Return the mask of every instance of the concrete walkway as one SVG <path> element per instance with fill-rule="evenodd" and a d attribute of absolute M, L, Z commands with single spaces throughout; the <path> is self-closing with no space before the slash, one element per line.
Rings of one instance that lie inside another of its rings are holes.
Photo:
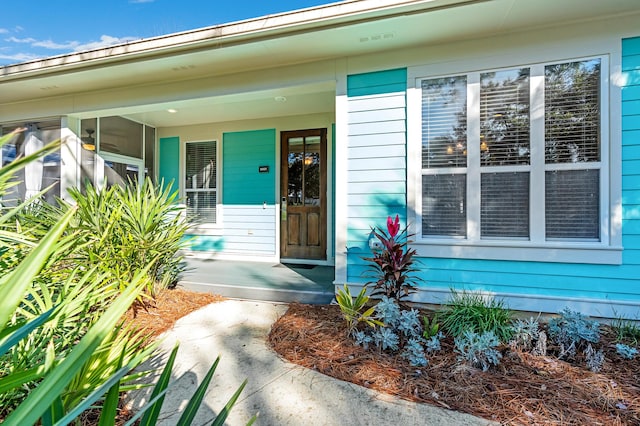
<path fill-rule="evenodd" d="M 273 322 L 286 311 L 288 305 L 263 302 L 230 300 L 220 303 L 212 304 L 178 321 L 173 329 L 164 334 L 161 349 L 164 355 L 153 362 L 161 366 L 176 342 L 180 341 L 180 348 L 173 371 L 173 383 L 164 404 L 160 425 L 175 425 L 189 399 L 217 356 L 221 354 L 221 361 L 193 425 L 209 424 L 246 377 L 249 381 L 227 421 L 227 425 L 244 425 L 254 414 L 259 413 L 256 425 L 443 425 L 488 425 L 489 421 L 425 404 L 412 403 L 346 382 L 340 381 L 311 370 L 286 362 L 267 346 L 266 339 Z M 147 399 L 151 390 L 143 390 L 132 396 L 132 406 L 138 406 Z"/>

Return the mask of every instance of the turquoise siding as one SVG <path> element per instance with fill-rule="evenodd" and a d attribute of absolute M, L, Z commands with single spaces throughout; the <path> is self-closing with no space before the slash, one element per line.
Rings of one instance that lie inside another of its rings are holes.
<path fill-rule="evenodd" d="M 611 144 L 622 143 L 622 169 L 612 171 L 622 175 L 622 241 L 624 248 L 621 265 L 608 265 L 432 258 L 421 258 L 419 275 L 424 281 L 419 285 L 429 289 L 445 291 L 452 287 L 511 295 L 523 295 L 525 300 L 556 300 L 556 302 L 540 302 L 553 309 L 562 309 L 562 299 L 568 300 L 578 298 L 595 301 L 592 309 L 588 304 L 579 305 L 585 313 L 611 315 L 613 311 L 607 308 L 609 300 L 629 304 L 626 315 L 640 316 L 640 37 L 622 40 L 623 53 L 622 64 L 625 84 L 622 90 L 622 141 L 612 140 Z M 366 231 L 361 224 L 383 226 L 386 214 L 400 213 L 401 217 L 405 217 L 406 209 L 405 195 L 406 181 L 398 180 L 400 168 L 394 167 L 393 173 L 380 164 L 380 159 L 387 159 L 390 147 L 381 143 L 371 161 L 377 164 L 375 172 L 380 174 L 378 190 L 350 195 L 349 206 L 350 223 L 349 230 L 348 281 L 354 283 L 367 282 L 363 275 L 367 267 L 360 257 L 369 253 L 361 237 Z M 365 76 L 358 76 L 356 93 L 362 92 Z M 380 73 L 375 73 L 375 87 L 380 88 Z M 388 135 L 380 134 L 369 137 L 387 139 Z M 528 305 L 524 302 L 520 304 L 520 309 L 526 309 Z M 359 171 L 349 169 L 350 176 Z M 371 189 L 375 186 L 371 183 L 364 187 Z M 532 309 L 538 309 L 542 305 L 538 304 Z M 354 218 L 358 226 L 353 225 Z"/>
<path fill-rule="evenodd" d="M 275 203 L 275 190 L 276 132 L 274 128 L 266 130 L 261 130 L 227 133 L 223 134 L 223 204 L 256 205 L 261 205 L 265 202 L 271 205 Z M 263 173 L 258 172 L 259 166 L 269 166 L 269 173 Z"/>
<path fill-rule="evenodd" d="M 222 166 L 222 199 L 219 235 L 189 235 L 191 249 L 195 251 L 204 251 L 247 256 L 275 256 L 276 236 L 275 195 L 276 191 L 275 171 L 276 153 L 276 134 L 275 129 L 259 130 L 227 133 L 223 134 L 221 168 Z M 259 166 L 269 166 L 269 173 L 259 173 Z"/>
<path fill-rule="evenodd" d="M 179 163 L 178 159 L 180 158 L 180 141 L 178 137 L 169 137 L 167 138 L 160 138 L 158 146 L 159 169 L 158 174 L 159 182 L 164 181 L 165 185 L 172 182 L 172 189 L 178 189 L 179 185 Z"/>
<path fill-rule="evenodd" d="M 406 68 L 390 70 L 347 76 L 347 93 L 349 97 L 398 92 L 404 92 L 406 88 L 407 77 Z"/>
<path fill-rule="evenodd" d="M 407 74 L 406 69 L 393 70 L 348 76 L 347 84 L 348 102 L 348 126 L 347 197 L 348 209 L 347 254 L 348 258 L 347 275 L 350 282 L 357 281 L 360 275 L 361 256 L 369 254 L 368 239 L 372 226 L 386 223 L 387 216 L 398 214 L 404 219 L 406 215 L 406 97 Z"/>

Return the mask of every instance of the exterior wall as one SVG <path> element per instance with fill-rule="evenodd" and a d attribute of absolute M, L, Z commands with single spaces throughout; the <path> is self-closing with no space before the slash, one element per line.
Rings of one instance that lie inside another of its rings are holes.
<path fill-rule="evenodd" d="M 318 114 L 314 115 L 287 117 L 237 122 L 214 123 L 180 127 L 158 129 L 160 140 L 160 177 L 181 176 L 182 164 L 178 161 L 185 141 L 218 140 L 218 196 L 219 200 L 218 221 L 214 226 L 197 228 L 189 235 L 192 253 L 204 257 L 274 261 L 279 258 L 279 239 L 280 227 L 279 220 L 280 148 L 279 135 L 281 131 L 311 128 L 331 128 L 334 118 L 333 114 Z M 269 173 L 258 174 L 258 166 L 269 166 Z M 330 159 L 333 136 L 329 130 L 328 150 Z M 328 224 L 329 237 L 334 234 L 331 220 Z M 328 176 L 332 176 L 333 164 L 329 164 Z M 167 156 L 163 161 L 163 146 Z M 329 263 L 333 253 L 329 252 Z"/>
<path fill-rule="evenodd" d="M 385 223 L 387 216 L 399 214 L 406 223 L 406 99 L 405 94 L 407 79 L 406 68 L 387 71 L 350 75 L 347 80 L 348 125 L 347 170 L 347 281 L 352 282 L 359 280 L 363 266 L 362 255 L 369 253 L 368 240 L 372 225 Z"/>
<path fill-rule="evenodd" d="M 589 49 L 611 54 L 614 77 L 613 86 L 622 81 L 622 120 L 618 124 L 620 107 L 613 94 L 610 110 L 612 148 L 610 174 L 611 185 L 622 184 L 622 211 L 615 211 L 611 219 L 616 222 L 621 214 L 623 251 L 621 264 L 592 264 L 419 257 L 420 292 L 412 296 L 414 301 L 440 303 L 447 300 L 451 288 L 479 291 L 487 295 L 503 298 L 511 308 L 519 310 L 557 312 L 568 306 L 593 316 L 640 318 L 640 38 L 623 39 L 624 28 L 631 28 L 630 23 L 621 21 L 618 26 L 596 25 L 596 32 L 588 25 L 576 26 L 575 33 L 558 42 L 556 37 L 575 28 L 549 30 L 544 33 L 523 34 L 491 40 L 477 40 L 433 47 L 434 56 L 418 50 L 394 53 L 383 61 L 370 57 L 364 57 L 351 63 L 351 70 L 379 69 L 384 64 L 391 69 L 398 65 L 452 62 L 464 67 L 473 67 L 465 57 L 465 52 L 471 57 L 513 54 L 514 64 L 528 63 L 527 52 L 534 52 L 533 56 L 567 58 L 586 56 Z M 381 95 L 373 88 L 382 86 L 377 81 L 385 72 L 350 74 L 348 81 L 348 136 L 349 154 L 348 225 L 347 282 L 356 285 L 365 283 L 366 264 L 360 259 L 371 254 L 366 242 L 370 226 L 384 226 L 387 214 L 400 213 L 403 225 L 414 218 L 411 187 L 405 192 L 408 181 L 400 179 L 404 172 L 403 159 L 397 157 L 412 134 L 405 137 L 403 129 L 407 112 L 400 100 L 405 100 L 405 92 L 400 90 Z M 562 43 L 584 46 L 590 36 L 595 42 L 582 50 L 566 50 Z M 597 35 L 598 30 L 604 32 L 617 31 L 617 35 L 607 34 Z M 622 149 L 622 172 L 618 158 L 621 145 Z M 615 72 L 621 61 L 621 79 Z M 420 153 L 408 151 L 408 160 Z M 615 46 L 612 50 L 604 50 L 608 44 Z M 578 41 L 581 32 L 586 39 Z M 521 45 L 516 52 L 513 43 Z M 389 77 L 398 71 L 387 71 Z M 413 172 L 407 167 L 409 178 Z"/>

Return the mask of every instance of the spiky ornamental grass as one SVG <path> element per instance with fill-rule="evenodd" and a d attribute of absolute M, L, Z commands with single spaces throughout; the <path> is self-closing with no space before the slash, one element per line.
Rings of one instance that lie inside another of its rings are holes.
<path fill-rule="evenodd" d="M 505 343 L 509 341 L 513 332 L 511 327 L 512 313 L 505 305 L 503 301 L 494 299 L 487 300 L 482 295 L 466 291 L 457 291 L 452 289 L 450 299 L 438 314 L 443 330 L 454 338 L 462 335 L 466 331 L 471 331 L 480 334 L 492 331 L 501 342 Z"/>

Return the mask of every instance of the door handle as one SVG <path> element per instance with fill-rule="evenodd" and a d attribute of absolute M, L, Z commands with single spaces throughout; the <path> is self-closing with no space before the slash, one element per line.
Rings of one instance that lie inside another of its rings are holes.
<path fill-rule="evenodd" d="M 287 199 L 286 197 L 282 197 L 281 206 L 281 219 L 282 221 L 286 221 L 287 219 Z"/>

